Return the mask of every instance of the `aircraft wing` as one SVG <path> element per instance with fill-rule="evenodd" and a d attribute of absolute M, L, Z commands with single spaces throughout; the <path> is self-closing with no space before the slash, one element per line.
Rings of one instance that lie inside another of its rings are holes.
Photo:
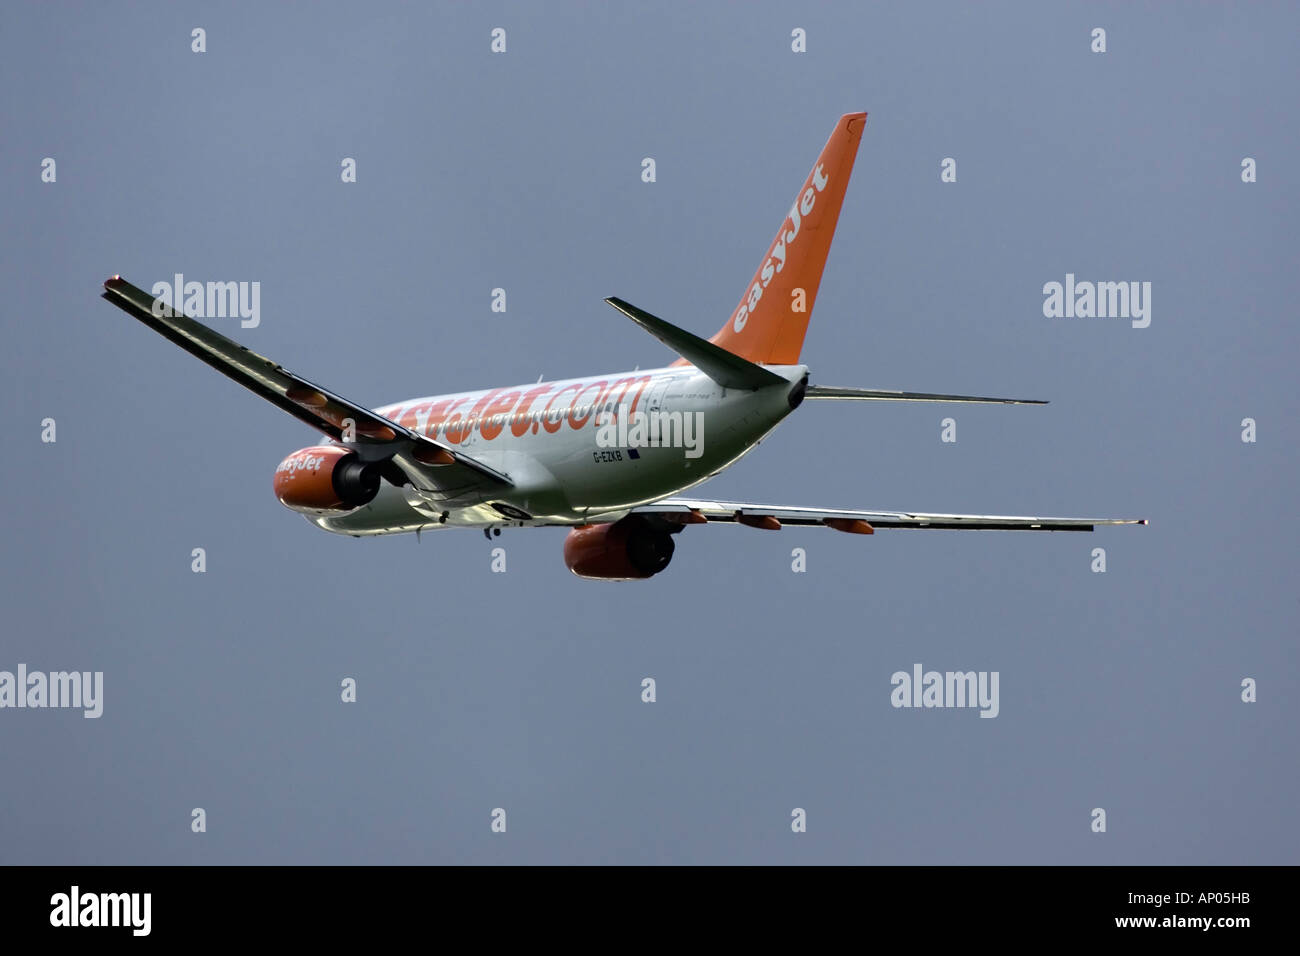
<path fill-rule="evenodd" d="M 937 514 L 885 511 L 838 510 L 679 498 L 668 498 L 653 504 L 633 508 L 631 513 L 656 514 L 681 523 L 728 522 L 775 530 L 784 525 L 825 526 L 850 533 L 871 534 L 876 529 L 1016 530 L 1027 531 L 1092 531 L 1098 525 L 1148 524 L 1146 519 L 1082 518 Z"/>
<path fill-rule="evenodd" d="M 509 477 L 446 445 L 411 430 L 319 386 L 209 328 L 116 275 L 105 282 L 102 297 L 202 361 L 303 422 L 341 442 L 350 419 L 355 433 L 353 445 L 363 460 L 379 460 L 396 457 L 414 483 L 431 489 L 464 488 L 479 485 L 510 487 Z"/>

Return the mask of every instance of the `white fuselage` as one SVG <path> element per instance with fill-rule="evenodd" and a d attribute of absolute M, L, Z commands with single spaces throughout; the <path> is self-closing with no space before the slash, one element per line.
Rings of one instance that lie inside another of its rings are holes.
<path fill-rule="evenodd" d="M 509 477 L 512 488 L 426 491 L 410 485 L 399 488 L 385 482 L 373 502 L 344 514 L 310 518 L 322 529 L 349 535 L 383 534 L 447 526 L 579 525 L 594 520 L 615 520 L 630 508 L 674 495 L 718 473 L 750 450 L 798 404 L 790 396 L 808 372 L 804 365 L 769 367 L 789 383 L 755 390 L 726 389 L 690 365 L 532 384 L 416 399 L 378 408 L 377 413 L 456 450 Z"/>

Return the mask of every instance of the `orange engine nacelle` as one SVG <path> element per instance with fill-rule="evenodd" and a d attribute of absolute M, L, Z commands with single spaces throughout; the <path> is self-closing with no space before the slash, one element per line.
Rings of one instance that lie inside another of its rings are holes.
<path fill-rule="evenodd" d="M 607 580 L 632 580 L 649 578 L 666 568 L 674 552 L 674 543 L 669 532 L 654 528 L 643 516 L 629 515 L 612 524 L 584 525 L 569 532 L 564 542 L 564 557 L 566 564 L 573 573 L 583 578 Z"/>
<path fill-rule="evenodd" d="M 355 452 L 339 446 L 323 445 L 301 449 L 283 460 L 274 474 L 274 490 L 279 501 L 289 509 L 308 514 L 325 514 L 349 511 L 368 503 L 378 494 L 381 477 L 381 465 L 375 462 L 363 463 Z"/>

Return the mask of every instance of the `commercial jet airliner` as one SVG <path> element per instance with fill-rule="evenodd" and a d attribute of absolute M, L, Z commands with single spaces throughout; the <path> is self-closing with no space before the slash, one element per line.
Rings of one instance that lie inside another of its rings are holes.
<path fill-rule="evenodd" d="M 273 475 L 278 500 L 326 531 L 358 537 L 460 527 L 498 534 L 503 527 L 560 526 L 570 528 L 562 550 L 567 566 L 580 577 L 613 580 L 646 579 L 666 569 L 674 552 L 674 537 L 688 525 L 723 522 L 776 531 L 785 525 L 821 526 L 847 533 L 871 534 L 877 529 L 1092 531 L 1095 525 L 1146 524 L 1145 520 L 994 516 L 828 509 L 694 498 L 683 493 L 734 464 L 807 399 L 834 400 L 1040 404 L 1029 400 L 809 385 L 809 368 L 799 362 L 801 350 L 867 114 L 842 115 L 726 324 L 708 341 L 615 297 L 605 301 L 681 356 L 667 367 L 413 399 L 370 410 L 295 374 L 183 314 L 180 289 L 175 290 L 176 308 L 114 275 L 104 283 L 103 297 L 222 373 L 324 434 L 325 440 L 285 457 Z"/>

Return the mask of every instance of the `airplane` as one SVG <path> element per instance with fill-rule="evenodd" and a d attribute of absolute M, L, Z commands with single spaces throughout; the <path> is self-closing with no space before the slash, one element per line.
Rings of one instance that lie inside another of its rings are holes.
<path fill-rule="evenodd" d="M 1039 401 L 809 384 L 809 369 L 799 358 L 867 115 L 861 111 L 841 116 L 727 323 L 707 341 L 616 297 L 604 300 L 680 356 L 666 367 L 418 398 L 368 410 L 240 345 L 116 275 L 105 281 L 102 297 L 204 362 L 325 435 L 322 442 L 291 453 L 274 471 L 273 488 L 280 502 L 327 532 L 360 537 L 460 527 L 498 536 L 504 527 L 566 526 L 563 555 L 568 568 L 580 578 L 641 581 L 664 571 L 675 552 L 674 537 L 690 524 L 728 523 L 775 531 L 787 525 L 821 527 L 866 536 L 880 529 L 1091 531 L 1098 525 L 1147 524 L 1145 519 L 1062 518 L 829 509 L 694 498 L 683 493 L 732 466 L 806 400 L 1045 404 Z"/>

